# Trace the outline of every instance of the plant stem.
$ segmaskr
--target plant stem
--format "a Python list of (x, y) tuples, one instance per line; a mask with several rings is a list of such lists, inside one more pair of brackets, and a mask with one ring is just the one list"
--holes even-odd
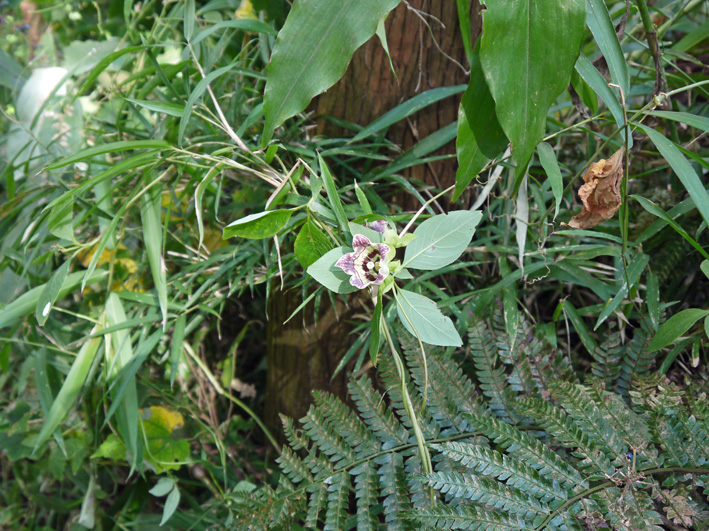
[(410, 418), (414, 432), (424, 473), (429, 474), (433, 472), (430, 454), (425, 444), (425, 439), (420, 427), (418, 421), (408, 390), (406, 383), (406, 369), (394, 343), (390, 332), (384, 319), (382, 319), (382, 327), (388, 344), (398, 373), (401, 380), (401, 385), (402, 397), (405, 409)]

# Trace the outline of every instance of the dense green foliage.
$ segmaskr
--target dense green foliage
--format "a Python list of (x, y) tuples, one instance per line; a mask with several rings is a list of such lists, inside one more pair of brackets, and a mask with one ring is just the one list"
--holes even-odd
[[(709, 429), (707, 403), (709, 315), (709, 144), (708, 6), (704, 1), (489, 0), (483, 14), (483, 34), (476, 43), (464, 38), (468, 84), (424, 90), (365, 126), (306, 112), (308, 102), (338, 81), (355, 50), (373, 35), (387, 48), (383, 20), (395, 6), (415, 10), (424, 25), (438, 23), (405, 2), (296, 0), (289, 15), (287, 2), (264, 0), (30, 3), (3, 2), (0, 23), (0, 491), (0, 529), (340, 529), (708, 529)], [(335, 373), (348, 372), (351, 403), (313, 389), (314, 405), (300, 423), (284, 418), (285, 448), (263, 421), (267, 303), (278, 289), (299, 296), (291, 318), (317, 323), (325, 307), (355, 306), (358, 312)], [(397, 251), (383, 280), (360, 293), (335, 262), (356, 253), (353, 234)], [(404, 150), (386, 138), (387, 128), (451, 98), (462, 98), (458, 119)], [(607, 196), (618, 202), (592, 226), (574, 225), (580, 177), (597, 172), (615, 179)], [(408, 168), (456, 159), (458, 171), (445, 185), (412, 179)], [(314, 134), (314, 119), (334, 123), (344, 131), (338, 138)], [(469, 30), (468, 1), (457, 1), (461, 28)], [(389, 232), (381, 235), (366, 224), (385, 219)], [(455, 156), (438, 150), (456, 140)], [(441, 68), (458, 67), (441, 52)]]
[[(391, 529), (411, 529), (418, 523), (437, 529), (495, 529), (504, 530), (579, 529), (605, 521), (614, 528), (659, 530), (664, 520), (695, 529), (706, 529), (709, 507), (701, 501), (708, 475), (709, 425), (707, 421), (706, 382), (681, 387), (662, 376), (651, 375), (640, 365), (625, 375), (633, 380), (632, 401), (626, 403), (614, 385), (593, 375), (579, 383), (568, 358), (534, 335), (526, 319), (521, 320), (515, 348), (511, 348), (500, 308), (490, 321), (475, 320), (469, 328), (469, 348), (475, 376), (485, 397), (475, 395), (475, 386), (452, 358), (439, 350), (428, 350), (428, 387), (424, 370), (424, 358), (415, 338), (404, 332), (399, 335), (411, 371), (414, 400), (427, 441), (433, 451), (435, 471), (425, 475), (415, 448), (415, 439), (397, 387), (398, 376), (390, 361), (382, 360), (379, 387), (388, 389), (388, 403), (367, 377), (350, 378), (349, 389), (357, 414), (331, 394), (314, 392), (315, 403), (297, 429), (289, 418), (283, 423), (292, 450), (285, 449), (278, 461), (284, 474), (276, 490), (263, 490), (243, 502), (249, 509), (234, 529), (292, 528), (294, 521), (316, 528), (319, 515), (326, 529), (343, 529), (356, 520), (357, 529), (377, 529), (381, 517)], [(636, 353), (629, 347), (619, 354), (624, 361), (638, 354), (647, 356), (647, 342)]]

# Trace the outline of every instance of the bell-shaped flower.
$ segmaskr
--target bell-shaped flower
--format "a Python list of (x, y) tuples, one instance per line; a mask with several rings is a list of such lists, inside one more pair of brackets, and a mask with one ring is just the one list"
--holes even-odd
[(335, 265), (351, 276), (350, 284), (362, 290), (370, 285), (380, 285), (389, 274), (390, 248), (385, 244), (373, 244), (365, 235), (355, 234), (352, 243), (354, 251), (346, 254), (339, 259)]

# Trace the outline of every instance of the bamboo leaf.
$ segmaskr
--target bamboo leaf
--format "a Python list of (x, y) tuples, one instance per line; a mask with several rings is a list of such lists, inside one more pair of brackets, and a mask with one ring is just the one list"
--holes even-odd
[(170, 147), (169, 143), (163, 140), (136, 140), (134, 141), (119, 141), (88, 148), (80, 151), (72, 156), (66, 157), (47, 166), (46, 170), (52, 170), (89, 159), (95, 156), (108, 153), (114, 153), (128, 150), (143, 149), (166, 149)]
[(699, 177), (695, 171), (679, 150), (676, 145), (660, 133), (649, 127), (641, 124), (636, 125), (645, 132), (672, 168), (693, 200), (697, 208), (705, 221), (709, 224), (709, 194), (703, 185)]
[(537, 149), (541, 165), (544, 169), (550, 182), (551, 187), (555, 200), (555, 209), (554, 220), (558, 214), (560, 205), (563, 198), (563, 180), (554, 151), (551, 145), (545, 142), (541, 142)]
[(56, 300), (65, 281), (71, 264), (71, 260), (66, 260), (52, 275), (39, 296), (35, 309), (35, 315), (39, 325), (44, 326), (53, 305)]
[(699, 320), (709, 315), (709, 310), (704, 310), (693, 308), (678, 312), (661, 325), (657, 333), (653, 338), (648, 347), (649, 352), (653, 352), (669, 345), (685, 333)]
[[(35, 449), (41, 446), (59, 426), (73, 408), (75, 402), (88, 375), (102, 340), (102, 337), (94, 337), (84, 343), (73, 362), (70, 370), (45, 419), (35, 444)], [(92, 330), (92, 335), (101, 328), (97, 325)]]

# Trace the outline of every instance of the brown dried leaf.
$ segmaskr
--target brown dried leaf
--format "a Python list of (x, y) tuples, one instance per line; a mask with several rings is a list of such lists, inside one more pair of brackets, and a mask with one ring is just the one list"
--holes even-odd
[(603, 221), (611, 219), (619, 208), (621, 203), (620, 186), (623, 176), (623, 160), (624, 148), (620, 148), (609, 160), (602, 159), (591, 165), (583, 177), (585, 183), (579, 190), (578, 194), (583, 204), (583, 209), (581, 213), (571, 219), (568, 224), (563, 224), (575, 229), (588, 229), (594, 227)]

